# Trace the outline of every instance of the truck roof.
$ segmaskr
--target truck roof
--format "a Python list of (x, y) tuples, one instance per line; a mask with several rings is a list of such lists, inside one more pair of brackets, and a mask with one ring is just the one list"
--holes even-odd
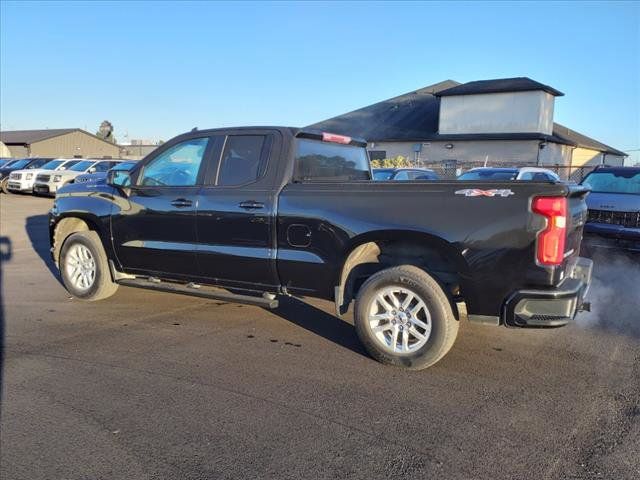
[[(365, 139), (357, 137), (349, 137), (316, 129), (280, 126), (241, 126), (239, 127), (229, 127), (206, 129), (202, 130), (195, 128), (189, 132), (186, 132), (182, 135), (190, 135), (195, 133), (214, 134), (218, 132), (225, 132), (231, 130), (259, 130), (266, 129), (284, 131), (289, 132), (293, 137), (309, 138), (327, 141), (334, 141), (338, 143), (348, 144), (366, 147), (367, 143)], [(348, 142), (342, 141), (338, 139), (349, 140)]]

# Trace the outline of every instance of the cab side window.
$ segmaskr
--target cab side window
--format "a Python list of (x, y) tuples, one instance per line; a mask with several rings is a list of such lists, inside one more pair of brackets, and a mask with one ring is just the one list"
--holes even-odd
[(253, 182), (262, 176), (266, 160), (267, 140), (268, 137), (263, 135), (234, 135), (227, 138), (222, 156), (221, 163), (218, 175), (217, 185), (222, 186), (230, 186), (241, 185)]
[(139, 179), (138, 184), (144, 186), (192, 186), (196, 185), (200, 168), (208, 142), (208, 138), (195, 138), (177, 144), (153, 159), (145, 166)]

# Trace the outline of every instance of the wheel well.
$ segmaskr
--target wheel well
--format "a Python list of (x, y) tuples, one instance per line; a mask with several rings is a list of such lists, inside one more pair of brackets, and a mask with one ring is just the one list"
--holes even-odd
[(53, 235), (53, 257), (54, 261), (58, 266), (61, 248), (64, 242), (71, 234), (84, 231), (97, 230), (94, 225), (80, 218), (74, 217), (66, 217), (59, 221), (56, 225)]
[(345, 313), (351, 302), (356, 296), (363, 283), (371, 276), (381, 270), (398, 265), (413, 265), (427, 272), (437, 280), (450, 299), (454, 313), (457, 318), (458, 314), (455, 302), (462, 296), (459, 260), (454, 257), (452, 253), (435, 245), (426, 245), (422, 242), (414, 240), (378, 240), (360, 244), (351, 251), (344, 263), (335, 296), (336, 308), (339, 313)]

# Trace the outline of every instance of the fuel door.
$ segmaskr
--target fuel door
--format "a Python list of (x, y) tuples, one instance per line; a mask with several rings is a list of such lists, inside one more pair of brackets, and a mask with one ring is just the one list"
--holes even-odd
[(287, 229), (287, 241), (290, 246), (297, 247), (308, 247), (311, 243), (311, 235), (312, 237), (311, 229), (307, 225), (301, 224), (291, 224)]

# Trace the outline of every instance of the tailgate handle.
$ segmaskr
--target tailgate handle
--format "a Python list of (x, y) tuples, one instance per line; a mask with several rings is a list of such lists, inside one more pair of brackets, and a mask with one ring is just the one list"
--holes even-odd
[(182, 198), (179, 198), (172, 201), (171, 204), (172, 205), (178, 208), (190, 207), (193, 204), (191, 200), (186, 199)]
[(244, 201), (240, 203), (239, 202), (239, 207), (245, 209), (260, 209), (264, 208), (264, 203), (255, 201)]

